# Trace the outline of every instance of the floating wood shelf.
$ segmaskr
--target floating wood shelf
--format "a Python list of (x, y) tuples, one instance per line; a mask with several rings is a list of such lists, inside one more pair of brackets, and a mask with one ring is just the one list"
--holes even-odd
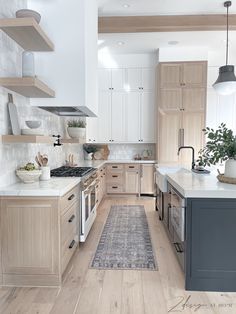
[(55, 138), (49, 136), (45, 136), (27, 135), (2, 135), (1, 138), (1, 142), (4, 143), (53, 143), (55, 142)]
[(11, 78), (0, 78), (0, 86), (2, 86), (9, 89), (10, 90), (29, 98), (51, 98), (55, 97), (55, 92), (51, 89), (45, 84), (43, 82), (36, 78), (30, 77), (13, 77)]
[(81, 139), (64, 138), (62, 140), (61, 138), (61, 143), (66, 144), (83, 144), (85, 143), (85, 139), (81, 140)]
[(0, 19), (0, 28), (10, 37), (21, 46), (24, 50), (33, 51), (54, 51), (54, 46), (50, 39), (47, 36), (39, 25), (34, 18), (8, 18), (6, 19)]

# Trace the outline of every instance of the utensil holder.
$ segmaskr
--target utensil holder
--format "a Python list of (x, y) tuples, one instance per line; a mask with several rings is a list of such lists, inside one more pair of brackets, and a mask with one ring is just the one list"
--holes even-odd
[(40, 177), (40, 180), (43, 181), (44, 181), (50, 180), (51, 175), (50, 174), (50, 167), (48, 166), (43, 166), (41, 167), (42, 173)]

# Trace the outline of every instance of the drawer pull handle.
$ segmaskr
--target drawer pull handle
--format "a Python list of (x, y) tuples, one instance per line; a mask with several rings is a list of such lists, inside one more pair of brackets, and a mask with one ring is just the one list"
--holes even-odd
[(118, 166), (112, 166), (112, 168), (118, 168)]
[(117, 175), (112, 175), (113, 178), (117, 178), (119, 176)]
[(95, 187), (98, 188), (100, 186), (98, 185)]
[(113, 189), (117, 189), (119, 187), (115, 186), (112, 186)]
[(179, 253), (183, 253), (183, 251), (180, 246), (179, 243), (175, 243), (177, 242), (173, 243), (178, 254)]
[(72, 249), (74, 246), (76, 242), (74, 239), (70, 244), (69, 247), (69, 249)]
[(68, 221), (70, 223), (72, 223), (75, 218), (75, 215), (73, 214)]
[(136, 168), (133, 166), (129, 166), (129, 168)]
[(98, 200), (96, 200), (96, 203), (98, 203)]
[(73, 193), (69, 198), (68, 196), (68, 201), (70, 201), (74, 199), (75, 195)]

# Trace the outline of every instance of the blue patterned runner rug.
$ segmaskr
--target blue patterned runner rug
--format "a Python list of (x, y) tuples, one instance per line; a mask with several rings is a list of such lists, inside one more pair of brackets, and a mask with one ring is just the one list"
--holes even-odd
[(144, 206), (136, 205), (117, 205), (111, 207), (110, 211), (99, 242), (95, 255), (91, 264), (91, 268), (102, 269), (129, 269), (152, 270), (157, 270), (157, 267), (154, 255), (146, 216)]

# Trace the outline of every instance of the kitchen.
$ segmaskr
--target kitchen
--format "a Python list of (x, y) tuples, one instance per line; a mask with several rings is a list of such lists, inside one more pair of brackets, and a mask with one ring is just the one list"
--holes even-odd
[[(198, 313), (235, 313), (234, 254), (232, 240), (235, 232), (233, 227), (235, 188), (233, 184), (218, 184), (214, 168), (209, 175), (190, 173), (192, 160), (191, 149), (184, 149), (177, 155), (179, 146), (194, 146), (196, 159), (206, 140), (201, 129), (206, 126), (216, 129), (223, 122), (235, 132), (235, 96), (218, 96), (212, 85), (217, 79), (219, 67), (224, 64), (225, 56), (226, 19), (224, 4), (219, 0), (215, 5), (201, 1), (182, 4), (182, 8), (150, 0), (146, 8), (136, 1), (118, 4), (113, 1), (100, 1), (98, 10), (100, 18), (97, 26), (97, 1), (71, 1), (69, 9), (65, 1), (16, 0), (8, 3), (0, 0), (1, 51), (0, 106), (1, 128), (1, 172), (0, 177), (1, 211), (1, 248), (0, 275), (1, 313), (165, 313), (178, 310), (191, 314), (198, 307)], [(129, 28), (129, 23), (115, 23), (112, 31), (102, 30), (109, 26), (109, 17), (117, 15), (122, 17), (154, 14), (158, 15), (215, 14), (224, 15), (217, 28), (213, 31), (150, 31), (135, 33), (122, 30), (122, 26)], [(34, 53), (34, 75), (21, 75), (25, 64), (22, 55), (23, 50)], [(41, 13), (40, 23), (15, 17), (16, 10), (32, 9)], [(230, 14), (232, 25), (229, 48), (230, 64), (235, 64), (234, 21), (235, 4), (231, 3)], [(186, 222), (163, 212), (169, 205), (186, 209)], [(125, 248), (126, 241), (132, 266), (119, 267), (114, 255), (126, 257)], [(139, 219), (135, 219), (135, 235), (123, 236), (129, 230), (129, 212), (136, 211)], [(103, 236), (115, 230), (119, 233), (115, 247)], [(22, 183), (35, 171), (41, 171), (35, 183)], [(19, 124), (13, 121), (10, 103), (17, 106)], [(156, 212), (156, 180), (160, 189), (157, 200), (162, 206)], [(74, 129), (83, 129), (86, 123), (86, 134), (73, 136)], [(108, 223), (112, 216), (119, 217), (120, 225)], [(37, 120), (41, 125), (35, 129), (30, 128)], [(199, 248), (199, 241), (203, 243), (208, 234), (208, 241)], [(125, 216), (117, 216), (117, 207)], [(179, 215), (183, 218), (184, 211), (174, 211)], [(227, 216), (222, 216), (227, 202)], [(25, 57), (32, 57), (32, 53), (24, 53)], [(224, 173), (224, 167), (220, 165), (220, 172)], [(98, 71), (98, 84), (95, 78)]]

